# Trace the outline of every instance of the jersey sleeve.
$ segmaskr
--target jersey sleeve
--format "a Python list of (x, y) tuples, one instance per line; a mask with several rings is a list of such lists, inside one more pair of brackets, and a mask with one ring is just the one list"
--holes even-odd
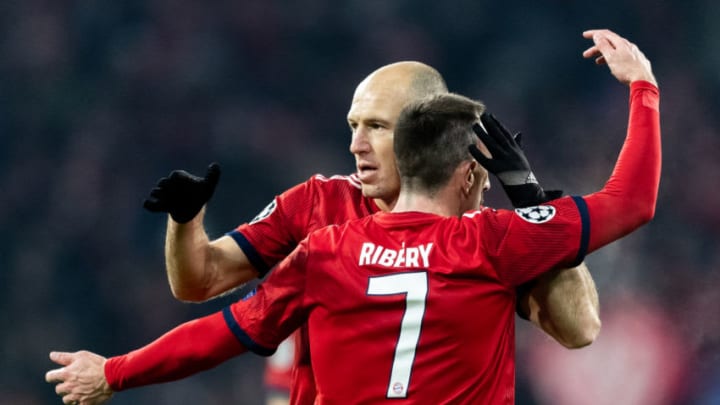
[(632, 82), (630, 94), (630, 110), (627, 134), (613, 171), (609, 179), (601, 191), (582, 197), (566, 197), (541, 206), (517, 209), (513, 212), (518, 215), (508, 217), (507, 213), (488, 217), (487, 224), (491, 231), (501, 236), (500, 238), (485, 238), (486, 247), (500, 279), (514, 285), (533, 278), (555, 266), (571, 267), (579, 264), (586, 254), (594, 251), (632, 232), (652, 219), (657, 201), (661, 169), (661, 140), (659, 116), (659, 92), (656, 86), (648, 82)]
[(602, 190), (584, 197), (589, 210), (592, 224), (590, 236), (589, 251), (594, 251), (633, 231), (651, 220), (654, 216), (659, 189), (662, 159), (659, 102), (660, 95), (657, 87), (651, 83), (643, 81), (636, 81), (631, 84), (630, 101), (630, 110), (627, 134), (613, 171)]
[(259, 285), (255, 294), (247, 299), (239, 301), (224, 309), (223, 314), (226, 324), (237, 340), (251, 351), (264, 356), (268, 356), (274, 353), (278, 345), (307, 320), (307, 310), (305, 302), (306, 281), (307, 241), (303, 240), (291, 254), (282, 261), (266, 280)]
[(497, 274), (498, 278), (508, 285), (514, 287), (533, 279), (543, 273), (559, 266), (571, 267), (582, 262), (588, 241), (584, 237), (589, 229), (587, 211), (580, 198), (564, 197), (544, 205), (517, 209), (513, 211), (501, 210), (485, 215), (480, 231), (482, 241), (491, 266)]
[(105, 364), (104, 371), (107, 382), (114, 391), (118, 391), (141, 386), (177, 380), (214, 367), (230, 358), (244, 353), (248, 350), (237, 342), (226, 326), (220, 314), (217, 313), (185, 323), (168, 332), (148, 345), (121, 356), (110, 357)]
[(267, 206), (250, 222), (240, 225), (234, 230), (228, 233), (236, 242), (262, 277), (275, 265), (288, 255), (307, 234), (308, 224), (316, 206), (317, 192), (314, 177), (307, 181), (295, 186), (274, 198), (272, 202)]

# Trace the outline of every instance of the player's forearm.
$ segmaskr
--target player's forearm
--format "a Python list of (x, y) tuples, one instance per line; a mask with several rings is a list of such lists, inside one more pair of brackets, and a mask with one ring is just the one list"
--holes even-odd
[(184, 224), (180, 224), (168, 217), (165, 247), (165, 257), (168, 280), (175, 297), (182, 300), (191, 301), (201, 301), (208, 298), (206, 291), (209, 283), (210, 273), (208, 264), (210, 257), (210, 242), (203, 226), (204, 208), (194, 219)]
[(166, 264), (168, 279), (175, 297), (184, 301), (201, 302), (230, 292), (259, 276), (258, 272), (234, 239), (227, 235), (210, 241), (202, 225), (203, 210), (196, 218), (185, 224), (179, 224), (169, 219), (166, 240)]
[(594, 282), (586, 266), (582, 264), (576, 267), (565, 269), (557, 269), (543, 275), (537, 280), (528, 297), (529, 317), (531, 321), (562, 345), (568, 348), (578, 348), (586, 346), (592, 343), (600, 331), (599, 306), (598, 297)]
[(611, 177), (601, 191), (585, 197), (590, 218), (589, 253), (631, 232), (651, 220), (654, 215), (659, 186), (661, 166), (661, 145), (659, 115), (659, 90), (649, 82), (634, 82), (631, 87), (628, 133)]
[(245, 347), (241, 345), (228, 328), (220, 312), (209, 316), (185, 323), (167, 333), (147, 346), (124, 355), (110, 358), (105, 364), (105, 378), (114, 392), (141, 386), (177, 380), (216, 366), (228, 359), (246, 351)]

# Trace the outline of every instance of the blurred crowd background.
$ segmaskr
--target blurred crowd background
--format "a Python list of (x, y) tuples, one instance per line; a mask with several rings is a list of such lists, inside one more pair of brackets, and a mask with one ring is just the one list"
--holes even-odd
[[(219, 161), (224, 172), (205, 219), (208, 232), (214, 238), (255, 216), (275, 195), (315, 174), (345, 174), (354, 171), (345, 116), (356, 84), (378, 66), (401, 60), (420, 60), (440, 69), (452, 90), (481, 100), (510, 128), (523, 131), (525, 149), (543, 185), (580, 195), (600, 189), (609, 175), (626, 131), (628, 91), (606, 71), (580, 56), (591, 43), (580, 36), (584, 28), (610, 28), (634, 41), (652, 62), (660, 87), (665, 162), (656, 220), (639, 231), (586, 259), (599, 288), (603, 329), (595, 344), (579, 351), (566, 351), (529, 324), (518, 320), (517, 403), (523, 404), (720, 404), (720, 136), (720, 3), (708, 0), (669, 2), (642, 0), (591, 2), (375, 0), (326, 1), (251, 0), (194, 2), (173, 0), (77, 1), (25, 0), (0, 4), (0, 189), (0, 404), (60, 404), (44, 373), (55, 366), (47, 359), (49, 351), (86, 349), (110, 356), (142, 346), (179, 323), (214, 311), (239, 297), (243, 291), (203, 304), (185, 304), (173, 299), (165, 276), (163, 250), (166, 216), (143, 211), (141, 203), (158, 178), (178, 168), (201, 174), (211, 161)], [(262, 384), (263, 359), (249, 354), (187, 380), (120, 393), (113, 404), (262, 404), (265, 393)], [(488, 193), (488, 206), (510, 207), (499, 186)]]

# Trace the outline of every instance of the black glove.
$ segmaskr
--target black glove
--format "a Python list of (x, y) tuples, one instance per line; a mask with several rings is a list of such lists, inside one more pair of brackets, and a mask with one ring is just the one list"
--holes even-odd
[(173, 220), (179, 223), (186, 223), (193, 219), (212, 196), (221, 174), (219, 163), (211, 163), (208, 167), (205, 177), (199, 177), (182, 170), (172, 171), (168, 177), (163, 177), (157, 182), (156, 187), (152, 189), (149, 196), (143, 203), (144, 208), (152, 212), (166, 212), (170, 214)]
[(480, 118), (485, 129), (478, 124), (473, 125), (473, 130), (488, 149), (493, 158), (487, 158), (474, 144), (469, 146), (469, 150), (472, 155), (483, 167), (496, 176), (502, 185), (513, 206), (517, 208), (538, 205), (562, 196), (562, 190), (545, 191), (538, 183), (520, 146), (521, 134), (513, 135), (491, 114), (483, 113)]

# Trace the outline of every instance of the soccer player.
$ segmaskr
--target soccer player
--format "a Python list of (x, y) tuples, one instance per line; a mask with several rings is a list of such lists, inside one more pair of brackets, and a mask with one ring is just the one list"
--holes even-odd
[[(614, 77), (630, 86), (630, 120), (627, 136), (612, 175), (601, 191), (581, 197), (562, 197), (540, 206), (512, 211), (484, 209), (461, 213), (480, 203), (485, 166), (501, 180), (514, 175), (501, 156), (517, 148), (512, 136), (492, 116), (482, 115), (483, 130), (476, 124), (484, 106), (460, 96), (445, 93), (410, 103), (398, 119), (394, 142), (402, 188), (393, 210), (317, 231), (301, 242), (259, 288), (255, 297), (236, 303), (218, 313), (182, 325), (144, 348), (109, 360), (89, 352), (53, 353), (52, 357), (66, 367), (48, 372), (46, 380), (57, 383), (64, 402), (102, 403), (116, 390), (176, 379), (213, 366), (247, 350), (267, 354), (296, 328), (307, 321), (319, 404), (348, 403), (450, 403), (514, 403), (514, 325), (515, 287), (553, 268), (578, 263), (588, 254), (640, 227), (654, 216), (660, 172), (659, 92), (647, 58), (630, 42), (608, 30), (594, 30), (583, 33), (595, 43), (583, 54), (609, 66)], [(475, 147), (474, 132), (490, 152)]]
[[(377, 212), (391, 210), (398, 198), (399, 184), (392, 147), (393, 132), (399, 112), (407, 102), (431, 94), (448, 92), (440, 73), (429, 66), (414, 62), (403, 62), (386, 66), (372, 73), (357, 88), (347, 118), (353, 134), (350, 149), (356, 159), (357, 173), (349, 176), (315, 177), (281, 194), (251, 222), (216, 240), (210, 241), (203, 227), (204, 206), (213, 193), (219, 176), (219, 168), (212, 165), (204, 179), (178, 170), (159, 182), (145, 206), (154, 211), (169, 212), (166, 242), (166, 261), (169, 282), (176, 298), (189, 301), (202, 301), (224, 293), (266, 272), (294, 249), (298, 242), (313, 230), (332, 224), (338, 224)], [(521, 289), (518, 305), (521, 315), (528, 318), (566, 347), (582, 347), (592, 342), (600, 327), (596, 292), (589, 271), (582, 265), (572, 269), (563, 269), (544, 277), (530, 292)], [(297, 348), (290, 401), (294, 405), (314, 404), (314, 388), (305, 334), (300, 330), (293, 345)], [(548, 198), (536, 182), (526, 183), (528, 172), (518, 180), (509, 179), (503, 185), (515, 207), (542, 203)]]

